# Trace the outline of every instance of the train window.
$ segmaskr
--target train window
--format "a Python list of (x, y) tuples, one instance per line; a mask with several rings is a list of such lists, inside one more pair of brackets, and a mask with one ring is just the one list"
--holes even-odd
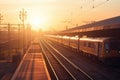
[(109, 44), (107, 42), (105, 45), (105, 49), (108, 50), (109, 50)]
[(85, 42), (83, 42), (83, 46), (87, 46), (87, 43)]
[(108, 53), (109, 53), (110, 48), (109, 43), (105, 43), (105, 52)]
[(88, 47), (92, 47), (90, 46), (92, 45), (89, 41), (88, 46)]
[(94, 43), (90, 42), (88, 43), (88, 47), (93, 48), (94, 48)]
[(95, 43), (94, 43), (90, 46), (93, 48), (95, 48)]

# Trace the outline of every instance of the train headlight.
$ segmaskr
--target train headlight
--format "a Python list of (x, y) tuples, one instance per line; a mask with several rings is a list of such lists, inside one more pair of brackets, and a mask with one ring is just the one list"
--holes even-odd
[(109, 53), (111, 51), (107, 50), (106, 49), (106, 53)]
[(120, 53), (120, 50), (117, 52)]

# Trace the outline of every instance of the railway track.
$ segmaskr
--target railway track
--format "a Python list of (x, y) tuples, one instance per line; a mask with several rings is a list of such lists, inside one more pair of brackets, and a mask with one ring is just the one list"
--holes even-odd
[[(47, 48), (43, 42), (40, 43), (40, 44), (44, 55), (47, 61), (50, 66), (53, 73), (54, 77), (51, 77), (57, 80), (74, 80), (68, 72), (64, 69), (63, 65), (61, 65), (60, 61), (53, 55), (55, 54), (52, 54), (50, 50), (49, 51), (48, 46)], [(51, 54), (50, 55), (50, 53), (51, 53)], [(50, 73), (51, 73), (51, 72), (50, 71)]]
[[(40, 43), (42, 48), (42, 50), (44, 54), (47, 58), (50, 64), (53, 69), (52, 69), (56, 76), (56, 79), (59, 80), (64, 80), (59, 78), (67, 75), (69, 78), (66, 80), (94, 80), (90, 75), (85, 72), (72, 62), (63, 55), (57, 50), (49, 43), (45, 41), (41, 41)], [(58, 68), (52, 63), (53, 59), (56, 63), (60, 64), (58, 65), (62, 67), (60, 68), (59, 68), (61, 73), (66, 73), (63, 75), (59, 75), (56, 68)], [(50, 56), (50, 54), (52, 56), (52, 60)]]

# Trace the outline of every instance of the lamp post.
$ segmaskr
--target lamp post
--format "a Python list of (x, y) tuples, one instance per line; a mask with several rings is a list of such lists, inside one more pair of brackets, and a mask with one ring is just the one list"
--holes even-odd
[(25, 21), (27, 17), (27, 13), (23, 8), (20, 12), (19, 17), (22, 22), (23, 28), (23, 53), (26, 47), (25, 40), (26, 35), (25, 37), (26, 33), (25, 35)]

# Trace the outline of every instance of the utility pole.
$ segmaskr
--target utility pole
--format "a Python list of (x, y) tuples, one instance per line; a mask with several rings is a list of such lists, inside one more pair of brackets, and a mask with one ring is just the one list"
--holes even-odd
[(0, 12), (0, 25), (1, 25), (3, 18), (2, 14)]
[[(66, 30), (68, 30), (70, 25), (71, 26), (72, 25), (72, 12), (70, 13), (70, 16), (69, 16), (70, 19), (67, 19), (67, 20), (63, 21), (64, 23), (67, 23), (67, 25), (65, 26)], [(69, 24), (69, 25), (68, 25)]]
[[(0, 12), (0, 35), (1, 33), (1, 25), (3, 18), (2, 14)], [(1, 50), (0, 48), (0, 52), (1, 54)], [(0, 36), (1, 38), (1, 34)]]
[(11, 57), (11, 26), (12, 25), (8, 24), (8, 43), (9, 41), (8, 48), (8, 57), (9, 55), (8, 60), (9, 61)]
[(1, 30), (1, 25), (3, 18), (2, 14), (0, 12), (0, 32)]
[(17, 52), (19, 52), (20, 46), (20, 24), (18, 24), (18, 47)]
[[(2, 17), (3, 17), (0, 12), (0, 35), (1, 33), (1, 21), (3, 20)], [(1, 50), (0, 48), (0, 52), (1, 54)]]
[[(65, 20), (64, 23), (66, 23), (70, 24), (71, 22), (71, 20)], [(68, 25), (65, 26), (66, 30), (68, 29)]]
[(26, 39), (25, 29), (25, 21), (27, 17), (27, 13), (23, 8), (20, 12), (19, 17), (22, 22), (23, 28), (23, 53), (25, 51), (26, 47), (26, 42), (25, 44), (26, 40), (25, 37)]

